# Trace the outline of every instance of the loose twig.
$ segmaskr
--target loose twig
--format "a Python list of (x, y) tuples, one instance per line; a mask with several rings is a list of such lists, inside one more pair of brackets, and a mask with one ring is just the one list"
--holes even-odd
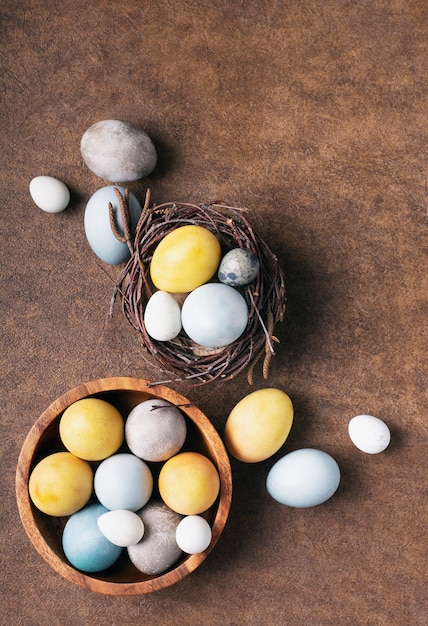
[(124, 233), (123, 235), (119, 232), (117, 221), (112, 203), (108, 203), (110, 226), (115, 237), (122, 243), (126, 243), (132, 255), (133, 254), (134, 248), (132, 231), (131, 226), (131, 220), (129, 206), (129, 189), (125, 188), (125, 197), (123, 197), (119, 189), (115, 187), (114, 189), (119, 205), (119, 210), (121, 217), (122, 225)]

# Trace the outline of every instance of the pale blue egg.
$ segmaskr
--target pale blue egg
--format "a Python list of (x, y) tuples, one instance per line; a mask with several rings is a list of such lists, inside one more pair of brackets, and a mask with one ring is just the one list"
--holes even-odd
[(151, 497), (153, 486), (153, 476), (149, 467), (143, 460), (130, 453), (119, 453), (111, 456), (101, 462), (94, 475), (94, 490), (99, 501), (109, 510), (126, 509), (134, 512), (143, 507)]
[[(126, 262), (130, 257), (130, 251), (127, 244), (119, 241), (114, 235), (110, 225), (109, 212), (109, 201), (112, 205), (119, 233), (123, 236), (123, 224), (119, 206), (119, 202), (114, 189), (118, 188), (123, 198), (125, 194), (125, 188), (117, 185), (110, 185), (101, 188), (94, 193), (89, 200), (85, 210), (84, 223), (85, 233), (89, 244), (95, 254), (103, 261), (111, 265), (117, 265)], [(142, 210), (140, 203), (133, 193), (129, 193), (129, 209), (132, 233), (134, 231)]]
[(305, 508), (318, 505), (329, 499), (336, 491), (340, 482), (340, 470), (338, 464), (330, 455), (323, 451), (311, 448), (305, 448), (288, 453), (274, 464), (267, 475), (266, 484), (267, 490), (271, 497), (282, 504), (298, 508)]
[(234, 287), (243, 286), (251, 282), (257, 275), (260, 269), (260, 265), (259, 260), (256, 254), (250, 250), (242, 248), (235, 248), (226, 253), (222, 259), (218, 271), (218, 277), (221, 282)]
[(108, 511), (101, 504), (95, 503), (87, 506), (70, 516), (64, 528), (62, 539), (63, 548), (65, 555), (70, 563), (76, 568), (85, 572), (97, 572), (106, 569), (115, 563), (122, 553), (122, 548), (115, 545), (105, 538), (98, 527), (97, 521), (100, 516)]
[(243, 296), (231, 286), (220, 283), (207, 283), (195, 289), (187, 296), (182, 308), (182, 326), (187, 335), (196, 343), (208, 348), (218, 348), (226, 346), (238, 339), (245, 330), (248, 320), (248, 306)]

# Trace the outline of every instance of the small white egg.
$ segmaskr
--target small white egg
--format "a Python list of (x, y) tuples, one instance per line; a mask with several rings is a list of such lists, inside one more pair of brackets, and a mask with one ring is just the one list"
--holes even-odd
[(144, 534), (144, 524), (140, 516), (133, 512), (128, 510), (113, 510), (105, 513), (100, 516), (97, 521), (98, 527), (102, 534), (113, 544), (122, 547), (128, 547), (137, 544), (142, 538)]
[(351, 440), (358, 449), (369, 454), (377, 454), (385, 450), (389, 445), (391, 436), (388, 426), (380, 419), (371, 415), (362, 414), (358, 415), (351, 419), (348, 425), (348, 432)]
[(212, 534), (211, 528), (206, 519), (198, 515), (190, 515), (183, 518), (178, 525), (176, 531), (176, 541), (181, 550), (189, 554), (197, 554), (206, 550), (211, 542)]
[(35, 204), (44, 211), (50, 213), (58, 213), (64, 210), (68, 205), (70, 201), (70, 193), (68, 188), (62, 181), (50, 176), (37, 176), (31, 180), (29, 187), (30, 194)]
[(144, 323), (148, 334), (154, 339), (160, 341), (169, 341), (175, 338), (181, 330), (181, 311), (179, 305), (172, 295), (164, 291), (160, 290), (153, 293), (147, 302), (144, 314)]

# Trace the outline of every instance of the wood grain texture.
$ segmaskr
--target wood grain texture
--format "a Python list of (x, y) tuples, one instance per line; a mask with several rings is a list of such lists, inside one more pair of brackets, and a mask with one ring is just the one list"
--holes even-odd
[[(149, 381), (127, 377), (92, 380), (68, 391), (50, 405), (35, 423), (28, 434), (20, 453), (16, 475), (16, 496), (21, 520), (29, 538), (36, 550), (54, 570), (73, 583), (99, 593), (115, 595), (137, 595), (157, 591), (180, 581), (199, 566), (215, 546), (225, 526), (230, 511), (232, 492), (232, 480), (229, 459), (221, 438), (207, 417), (185, 397), (172, 389), (161, 385), (150, 385)], [(220, 490), (218, 498), (212, 507), (204, 513), (212, 528), (212, 541), (204, 552), (192, 555), (183, 555), (170, 571), (158, 576), (148, 576), (136, 569), (126, 557), (125, 551), (116, 563), (109, 569), (93, 575), (80, 572), (70, 565), (64, 555), (61, 544), (62, 531), (68, 518), (55, 518), (42, 513), (32, 504), (28, 490), (28, 482), (33, 468), (44, 457), (60, 450), (65, 450), (58, 433), (60, 418), (65, 409), (73, 403), (87, 397), (101, 398), (120, 410), (124, 419), (136, 405), (152, 398), (161, 398), (179, 407), (185, 417), (187, 425), (187, 435), (182, 450), (193, 450), (205, 455), (214, 463), (220, 477)], [(97, 464), (92, 464), (95, 472)]]
[[(427, 500), (427, 296), (428, 290), (426, 152), (427, 0), (120, 0), (30, 0), (10, 2), (2, 2), (1, 37), (0, 264), (1, 475), (2, 479), (0, 604), (7, 626), (79, 626), (184, 624), (191, 626), (426, 626)], [(270, 367), (268, 384), (285, 390), (293, 400), (296, 418), (281, 455), (301, 447), (318, 447), (335, 457), (342, 471), (341, 485), (333, 498), (315, 509), (298, 511), (275, 505), (265, 492), (265, 477), (276, 458), (251, 467), (232, 461), (233, 500), (228, 521), (214, 550), (192, 575), (156, 593), (121, 598), (94, 593), (68, 582), (36, 553), (23, 528), (16, 505), (15, 474), (20, 450), (29, 430), (52, 400), (89, 379), (129, 376), (157, 381), (165, 379), (119, 314), (109, 318), (110, 299), (119, 271), (96, 260), (84, 234), (84, 211), (90, 196), (104, 184), (81, 161), (79, 145), (82, 134), (95, 121), (112, 118), (129, 121), (152, 136), (160, 159), (151, 177), (131, 185), (141, 203), (149, 186), (155, 203), (220, 201), (249, 208), (251, 223), (277, 256), (286, 276), (287, 306), (284, 322), (274, 331), (280, 340)], [(243, 374), (223, 385), (220, 380), (201, 389), (172, 384), (207, 415), (221, 435), (230, 410), (249, 391), (266, 386), (259, 370), (250, 389)], [(364, 412), (383, 418), (392, 431), (391, 446), (382, 454), (371, 458), (354, 448), (346, 432), (349, 419)], [(45, 174), (61, 178), (71, 190), (72, 202), (62, 214), (47, 215), (34, 206), (27, 188), (32, 177)]]

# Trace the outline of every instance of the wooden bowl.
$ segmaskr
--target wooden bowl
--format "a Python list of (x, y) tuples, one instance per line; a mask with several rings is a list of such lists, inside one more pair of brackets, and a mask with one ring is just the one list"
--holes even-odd
[[(178, 582), (198, 567), (214, 547), (222, 532), (230, 510), (232, 491), (232, 483), (229, 459), (222, 441), (213, 425), (205, 415), (187, 399), (171, 389), (162, 385), (152, 385), (144, 379), (120, 377), (95, 380), (81, 385), (67, 392), (52, 403), (42, 414), (33, 426), (26, 438), (19, 457), (16, 475), (16, 494), (19, 513), (26, 532), (35, 549), (51, 567), (68, 580), (80, 586), (100, 593), (114, 595), (133, 595), (150, 593), (167, 587)], [(115, 406), (125, 418), (136, 405), (148, 399), (161, 398), (179, 406), (187, 422), (187, 437), (182, 450), (190, 450), (202, 453), (212, 461), (218, 470), (220, 481), (220, 492), (216, 502), (204, 515), (212, 527), (212, 540), (208, 548), (202, 553), (183, 556), (171, 569), (157, 576), (149, 576), (136, 569), (129, 559), (125, 550), (117, 562), (110, 568), (101, 572), (88, 574), (78, 570), (69, 564), (62, 549), (62, 531), (68, 518), (46, 516), (32, 504), (28, 489), (29, 477), (34, 466), (45, 456), (65, 449), (59, 437), (59, 421), (64, 410), (73, 403), (87, 397), (102, 398)]]

